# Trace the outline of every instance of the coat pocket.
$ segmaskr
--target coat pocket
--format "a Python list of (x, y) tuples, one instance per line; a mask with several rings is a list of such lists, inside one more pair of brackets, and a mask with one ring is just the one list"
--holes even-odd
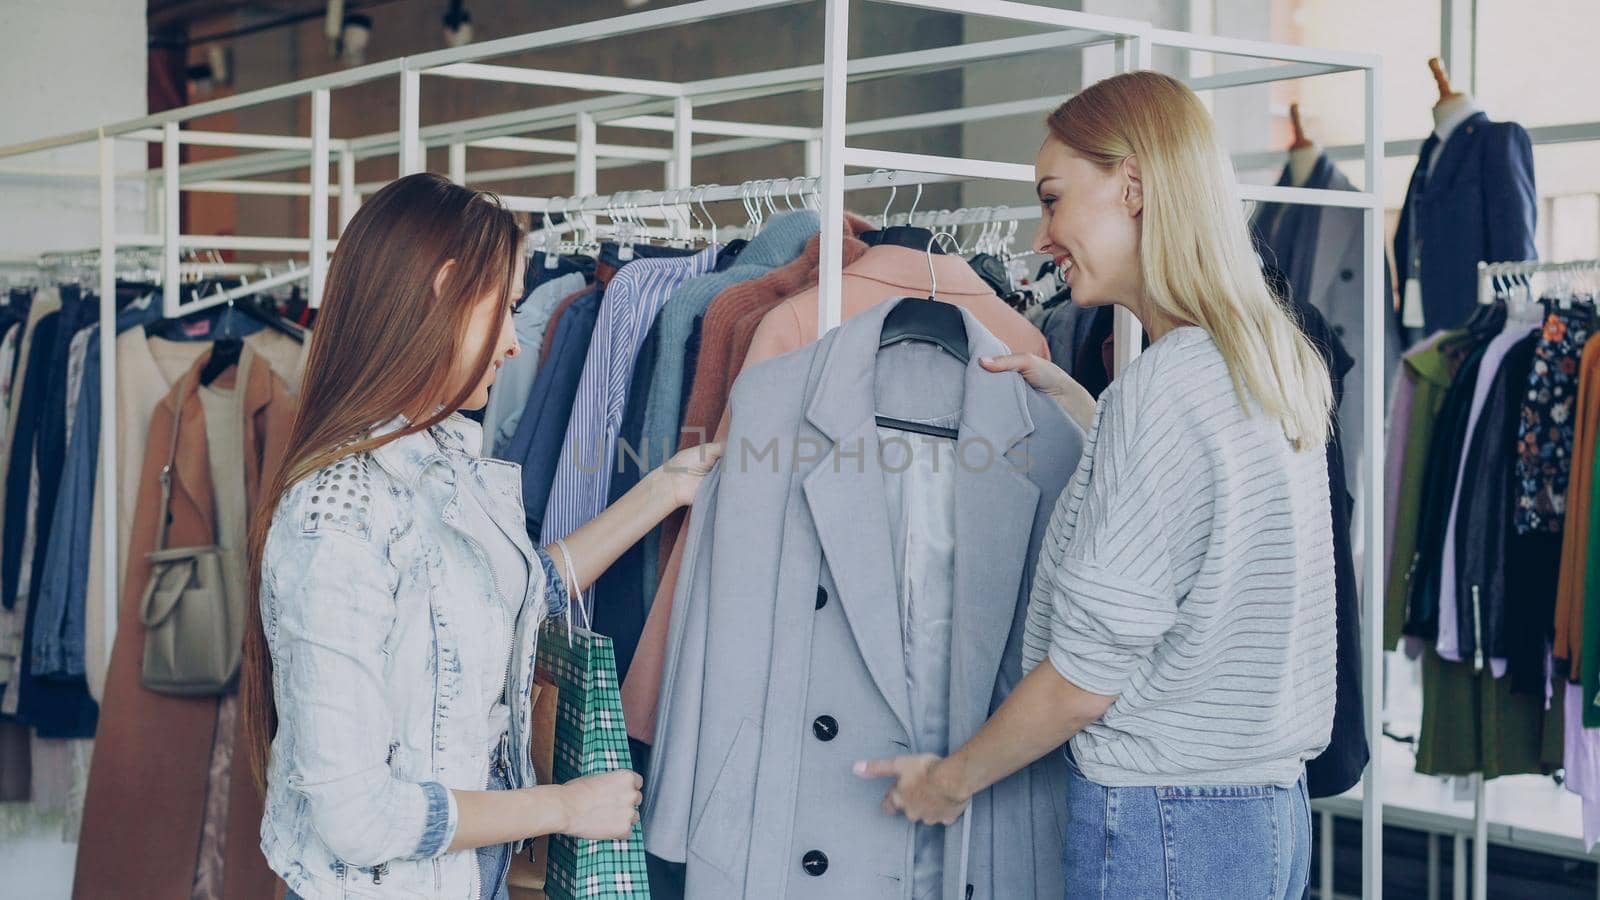
[(691, 830), (689, 850), (730, 877), (736, 876), (735, 866), (748, 852), (750, 814), (753, 802), (755, 757), (759, 742), (758, 727), (750, 719), (743, 719), (713, 782), (705, 804)]

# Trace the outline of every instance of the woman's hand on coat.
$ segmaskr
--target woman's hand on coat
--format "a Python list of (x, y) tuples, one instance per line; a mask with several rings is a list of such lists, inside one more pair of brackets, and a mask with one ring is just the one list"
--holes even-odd
[(562, 833), (582, 838), (619, 840), (629, 837), (633, 825), (639, 821), (638, 807), (642, 804), (642, 777), (631, 770), (620, 770), (579, 778), (561, 785), (561, 800), (564, 811)]
[(888, 815), (903, 815), (913, 822), (926, 825), (952, 825), (960, 816), (971, 799), (943, 780), (939, 766), (943, 758), (933, 754), (919, 754), (856, 763), (854, 772), (861, 778), (895, 778), (895, 783), (887, 790), (882, 806)]
[(660, 472), (661, 487), (675, 508), (691, 505), (702, 482), (723, 455), (725, 446), (721, 443), (712, 442), (685, 449), (677, 453), (655, 472)]
[(1055, 400), (1069, 416), (1087, 432), (1093, 422), (1096, 402), (1086, 389), (1057, 365), (1034, 354), (1012, 354), (998, 357), (985, 357), (980, 361), (986, 370), (992, 372), (1013, 371), (1019, 373), (1030, 386)]

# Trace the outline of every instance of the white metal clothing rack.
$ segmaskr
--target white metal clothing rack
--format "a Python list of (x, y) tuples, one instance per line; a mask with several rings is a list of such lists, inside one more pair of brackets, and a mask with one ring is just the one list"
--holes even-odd
[[(163, 313), (175, 317), (216, 302), (214, 298), (185, 303), (177, 292), (179, 252), (187, 246), (307, 255), (311, 303), (319, 302), (333, 242), (329, 235), (329, 198), (338, 197), (340, 227), (353, 215), (360, 191), (353, 174), (357, 160), (397, 154), (401, 175), (422, 171), (427, 148), (448, 147), (450, 173), (466, 179), (466, 148), (474, 146), (570, 156), (572, 161), (476, 174), (481, 179), (572, 172), (574, 196), (596, 196), (598, 171), (617, 165), (660, 163), (668, 193), (691, 187), (694, 158), (800, 141), (806, 147), (806, 175), (820, 176), (823, 280), (819, 332), (840, 321), (841, 252), (845, 191), (878, 185), (850, 169), (895, 170), (897, 183), (987, 179), (1033, 183), (1032, 167), (1012, 163), (863, 149), (849, 144), (856, 137), (1049, 110), (1059, 96), (851, 123), (846, 113), (846, 86), (864, 81), (956, 68), (988, 60), (1094, 46), (1114, 47), (1118, 72), (1151, 67), (1151, 50), (1159, 46), (1266, 61), (1271, 65), (1185, 80), (1198, 91), (1359, 70), (1365, 77), (1364, 190), (1348, 192), (1240, 185), (1240, 199), (1363, 209), (1366, 278), (1364, 320), (1366, 458), (1382, 470), (1382, 357), (1384, 314), (1380, 163), (1383, 147), (1378, 57), (1156, 29), (1146, 22), (1068, 11), (1013, 0), (855, 0), (1007, 20), (1036, 27), (1039, 34), (871, 57), (848, 58), (852, 0), (702, 0), (675, 6), (380, 62), (76, 133), (0, 148), (1, 158), (94, 141), (99, 145), (101, 328), (113, 330), (116, 249), (133, 246), (159, 248), (165, 273)], [(541, 70), (488, 63), (511, 54), (594, 42), (805, 2), (825, 5), (823, 63), (680, 83)], [(179, 233), (179, 198), (183, 189), (308, 195), (308, 237), (214, 237)], [(599, 93), (598, 97), (466, 120), (421, 125), (422, 76), (557, 86)], [(119, 139), (162, 144), (155, 234), (118, 234), (116, 220), (114, 142)], [(354, 85), (397, 78), (401, 113), (396, 131), (334, 141), (329, 132), (331, 92)], [(181, 131), (180, 124), (203, 116), (302, 96), (311, 98), (310, 135), (286, 136)], [(1363, 568), (1365, 721), (1369, 745), (1380, 746), (1382, 554), (1368, 554)], [(702, 118), (702, 111), (728, 102), (819, 89), (823, 96), (823, 120), (814, 128)], [(1364, 897), (1381, 897), (1381, 795), (1376, 751), (1362, 791)], [(107, 617), (116, 616), (116, 489), (103, 489)], [(670, 132), (671, 148), (632, 148), (598, 141), (600, 126)], [(226, 160), (178, 164), (182, 143), (259, 150)], [(1140, 347), (1138, 322), (1118, 311), (1117, 367), (1130, 362)], [(1370, 483), (1362, 509), (1369, 546), (1383, 545), (1381, 503)], [(115, 341), (102, 341), (102, 391), (115, 395)], [(114, 404), (105, 404), (101, 458), (116, 459)], [(252, 176), (310, 167), (306, 184), (251, 182)], [(510, 198), (515, 209), (548, 209), (551, 198)], [(527, 134), (571, 128), (572, 141), (538, 140)], [(696, 133), (730, 139), (695, 144)], [(646, 195), (631, 202), (664, 202)]]

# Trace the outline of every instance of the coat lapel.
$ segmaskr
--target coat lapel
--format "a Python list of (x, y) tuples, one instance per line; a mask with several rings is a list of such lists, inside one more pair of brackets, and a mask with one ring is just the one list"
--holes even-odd
[(1436, 166), (1429, 172), (1425, 184), (1425, 191), (1430, 194), (1446, 191), (1450, 189), (1476, 141), (1477, 132), (1488, 124), (1487, 115), (1480, 111), (1467, 118), (1451, 134), (1439, 156)]
[(875, 684), (906, 733), (912, 731), (893, 550), (873, 406), (877, 345), (884, 315), (893, 304), (879, 304), (833, 332), (821, 374), (807, 406), (807, 418), (830, 444), (817, 464), (803, 479), (803, 488), (829, 571), (859, 652)]
[(1035, 430), (1026, 405), (1027, 386), (1018, 375), (987, 373), (978, 363), (979, 357), (1005, 352), (969, 315), (967, 323), (972, 355), (966, 377), (955, 489), (956, 521), (955, 599), (952, 625), (949, 736), (952, 750), (970, 738), (988, 717), (999, 669), (1016, 616), (1030, 539), (1040, 495), (1038, 487), (1024, 475), (1028, 465), (1026, 445), (1018, 446)]
[(893, 556), (884, 485), (875, 426), (870, 417), (848, 433), (831, 437), (835, 443), (804, 481), (804, 489), (826, 561), (834, 579), (838, 598), (872, 679), (906, 732), (912, 731), (902, 645), (897, 582), (892, 565)]

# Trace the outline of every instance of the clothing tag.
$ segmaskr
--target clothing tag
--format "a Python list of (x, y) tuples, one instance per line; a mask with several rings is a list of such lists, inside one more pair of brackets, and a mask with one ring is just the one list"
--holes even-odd
[(202, 338), (208, 335), (211, 330), (211, 322), (207, 319), (200, 319), (192, 321), (182, 322), (181, 327), (183, 332), (187, 337), (194, 338)]
[(1402, 306), (1402, 324), (1408, 328), (1421, 328), (1425, 326), (1422, 299), (1419, 280), (1415, 278), (1408, 278), (1405, 284)]

